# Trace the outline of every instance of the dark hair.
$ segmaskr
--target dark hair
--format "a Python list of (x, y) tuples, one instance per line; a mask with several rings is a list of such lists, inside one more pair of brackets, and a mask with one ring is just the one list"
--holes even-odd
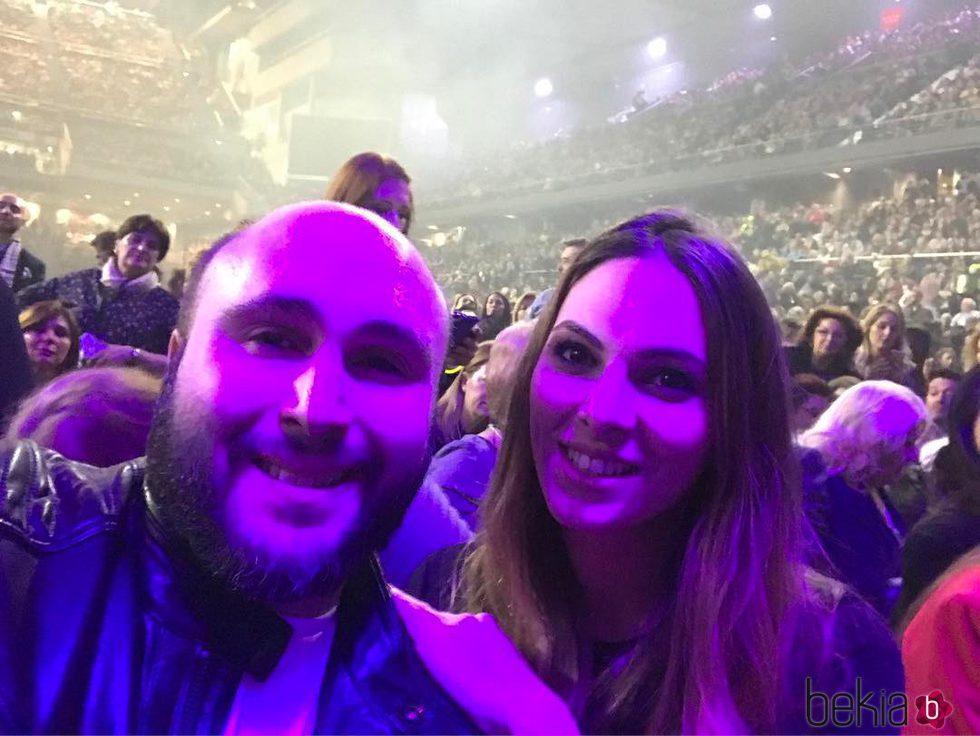
[(115, 246), (117, 238), (117, 231), (107, 230), (99, 233), (94, 236), (90, 244), (95, 249), (98, 254), (111, 254)]
[(844, 328), (846, 335), (845, 345), (841, 352), (847, 358), (848, 366), (855, 352), (861, 344), (863, 337), (863, 331), (858, 322), (846, 308), (836, 307), (832, 305), (820, 305), (811, 312), (804, 326), (801, 342), (811, 350), (815, 331), (820, 322), (825, 319), (833, 319), (838, 321)]
[(74, 315), (65, 303), (58, 300), (49, 300), (35, 303), (23, 309), (19, 314), (18, 321), (22, 333), (46, 322), (50, 319), (57, 317), (63, 318), (68, 326), (71, 344), (65, 359), (59, 369), (59, 373), (66, 372), (78, 366), (80, 347), (80, 328)]
[(980, 409), (980, 365), (967, 373), (959, 384), (952, 398), (946, 420), (949, 441), (947, 446), (941, 449), (936, 459), (937, 484), (951, 502), (959, 508), (980, 514), (980, 450), (974, 442), (974, 428)]
[(582, 248), (586, 247), (589, 243), (588, 239), (584, 238), (572, 238), (563, 241), (561, 245), (562, 250), (569, 247), (578, 248)]
[[(326, 199), (362, 207), (367, 205), (380, 185), (387, 180), (400, 180), (411, 185), (411, 179), (403, 167), (394, 159), (375, 152), (365, 152), (354, 156), (344, 163), (329, 182), (325, 195)], [(412, 199), (405, 227), (406, 232), (410, 229), (414, 216), (414, 203)]]
[(158, 261), (162, 261), (169, 250), (170, 244), (170, 235), (163, 223), (147, 214), (132, 215), (125, 220), (116, 232), (117, 239), (121, 240), (131, 233), (145, 231), (150, 231), (157, 237), (159, 244)]
[(935, 379), (945, 379), (959, 383), (963, 378), (962, 374), (951, 369), (941, 368), (937, 368), (930, 371), (927, 377), (927, 384)]
[(910, 349), (913, 362), (921, 366), (928, 357), (931, 349), (932, 342), (932, 338), (929, 332), (925, 329), (918, 327), (908, 327), (906, 331), (907, 342)]
[[(506, 295), (498, 291), (490, 293), (487, 297), (482, 308), (478, 327), (482, 340), (493, 340), (504, 329), (512, 324), (513, 320), (513, 310), (510, 302)], [(504, 304), (504, 308), (499, 312), (493, 315), (489, 315), (487, 311), (487, 307), (490, 297), (496, 296), (503, 300)]]
[(516, 376), (498, 466), (508, 472), (494, 474), (482, 508), (483, 526), (464, 570), (465, 598), (470, 609), (490, 612), (545, 681), (562, 692), (590, 676), (580, 670), (583, 641), (574, 621), (574, 593), (581, 588), (569, 559), (560, 526), (547, 508), (531, 448), (531, 379), (560, 309), (574, 287), (593, 270), (616, 259), (642, 258), (661, 253), (686, 277), (697, 297), (706, 331), (709, 384), (707, 391), (709, 450), (701, 477), (689, 491), (689, 519), (677, 530), (678, 556), (663, 618), (642, 634), (625, 669), (601, 673), (591, 690), (585, 730), (658, 733), (676, 732), (717, 703), (730, 702), (751, 732), (774, 730), (779, 706), (772, 699), (787, 663), (786, 640), (794, 613), (812, 610), (802, 568), (799, 471), (790, 436), (787, 375), (779, 334), (762, 290), (736, 251), (679, 212), (657, 211), (620, 224), (592, 241), (559, 280), (555, 293), (539, 319)]

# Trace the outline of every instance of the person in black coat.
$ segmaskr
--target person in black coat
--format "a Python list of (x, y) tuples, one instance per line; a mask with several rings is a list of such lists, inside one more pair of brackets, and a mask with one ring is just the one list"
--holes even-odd
[(29, 286), (44, 281), (47, 266), (41, 260), (24, 248), (17, 237), (17, 233), (25, 223), (26, 208), (22, 200), (16, 194), (7, 193), (0, 195), (0, 279), (17, 292)]
[(18, 309), (12, 292), (5, 282), (0, 281), (0, 357), (2, 355), (0, 375), (0, 431), (4, 428), (7, 419), (22, 398), (31, 390), (33, 383), (31, 367), (21, 330), (18, 321)]
[(935, 510), (914, 526), (908, 536), (902, 551), (902, 591), (892, 621), (900, 621), (910, 605), (962, 555), (980, 543), (980, 368), (974, 368), (959, 385), (951, 403), (948, 418), (949, 443), (938, 452), (934, 465), (937, 489), (944, 499)]

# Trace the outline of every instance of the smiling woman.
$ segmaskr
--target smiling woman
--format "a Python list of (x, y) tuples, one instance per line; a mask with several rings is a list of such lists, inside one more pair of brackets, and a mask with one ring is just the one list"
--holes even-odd
[[(663, 210), (621, 224), (591, 242), (564, 275), (537, 326), (517, 377), (498, 467), (482, 511), (483, 529), (465, 557), (457, 600), (473, 611), (490, 611), (544, 679), (567, 699), (585, 732), (616, 733), (807, 731), (803, 698), (805, 676), (832, 692), (853, 685), (855, 674), (885, 690), (902, 690), (898, 652), (881, 620), (831, 581), (810, 574), (802, 562), (800, 491), (786, 403), (788, 381), (777, 332), (763, 294), (738, 254), (682, 215)], [(847, 653), (840, 631), (857, 631), (873, 651), (877, 672), (868, 672)]]

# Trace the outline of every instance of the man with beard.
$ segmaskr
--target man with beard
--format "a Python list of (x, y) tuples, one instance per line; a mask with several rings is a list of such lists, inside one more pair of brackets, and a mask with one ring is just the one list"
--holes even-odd
[(377, 217), (338, 203), (311, 203), (285, 208), (212, 246), (190, 275), (145, 461), (103, 470), (72, 464), (27, 442), (4, 457), (0, 485), (0, 731), (79, 733), (467, 733), (475, 731), (575, 730), (565, 706), (532, 675), (491, 619), (481, 616), (445, 617), (385, 585), (374, 556), (397, 526), (423, 475), (430, 418), (447, 337), (446, 308), (422, 259), (403, 236)]
[(26, 210), (24, 203), (17, 195), (9, 193), (0, 194), (0, 277), (15, 292), (33, 284), (42, 282), (45, 277), (46, 265), (22, 246), (17, 234), (25, 222)]

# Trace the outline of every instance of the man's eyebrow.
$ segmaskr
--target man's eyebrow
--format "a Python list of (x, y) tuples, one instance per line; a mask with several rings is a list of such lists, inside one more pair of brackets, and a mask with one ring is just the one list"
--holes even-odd
[(231, 324), (258, 319), (270, 319), (278, 321), (304, 323), (314, 322), (318, 325), (322, 322), (317, 311), (306, 299), (273, 296), (269, 295), (255, 298), (233, 306), (226, 310), (220, 318), (222, 322)]
[(383, 320), (373, 320), (359, 326), (354, 332), (355, 336), (363, 336), (382, 339), (392, 342), (401, 343), (420, 352), (430, 361), (435, 359), (431, 346), (421, 339), (418, 333), (402, 325)]

